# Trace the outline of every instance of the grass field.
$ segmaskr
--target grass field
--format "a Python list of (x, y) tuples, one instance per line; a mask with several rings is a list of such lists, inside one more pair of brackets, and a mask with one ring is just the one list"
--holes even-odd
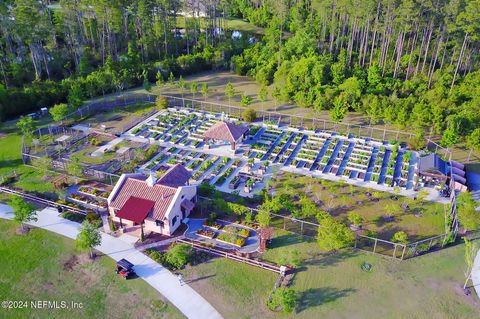
[(271, 317), (271, 313), (265, 305), (265, 301), (269, 293), (273, 287), (277, 278), (274, 273), (251, 266), (235, 262), (222, 258), (216, 258), (193, 267), (187, 267), (183, 272), (185, 281), (204, 297), (211, 304), (226, 318), (252, 318), (253, 313), (255, 318), (260, 318)]
[[(462, 292), (464, 263), (463, 259), (464, 245), (460, 245), (405, 261), (400, 262), (369, 254), (348, 250), (332, 255), (324, 255), (313, 241), (278, 230), (270, 248), (265, 255), (264, 259), (277, 262), (285, 255), (296, 249), (304, 261), (294, 279), (292, 287), (297, 293), (300, 301), (294, 314), (271, 313), (263, 304), (275, 280), (273, 275), (259, 269), (223, 259), (215, 259), (207, 263), (196, 266), (187, 270), (187, 280), (201, 277), (191, 285), (227, 318), (437, 318), (476, 318), (480, 316), (480, 305), (476, 296), (465, 296)], [(365, 272), (360, 267), (363, 262), (369, 262), (373, 267), (371, 272)]]
[(142, 280), (138, 279), (126, 281), (114, 274), (114, 261), (107, 257), (101, 257), (94, 261), (89, 260), (86, 256), (75, 251), (73, 241), (40, 229), (33, 229), (26, 235), (15, 235), (16, 226), (13, 222), (0, 220), (0, 262), (1, 266), (0, 283), (0, 294), (1, 300), (32, 300), (71, 301), (83, 303), (83, 309), (69, 310), (39, 310), (32, 309), (12, 310), (2, 310), (0, 317), (5, 318), (161, 318), (182, 318), (181, 313), (171, 305), (163, 301), (158, 293)]
[[(445, 233), (445, 221), (443, 204), (431, 202), (424, 202), (409, 200), (401, 196), (396, 201), (391, 198), (392, 194), (384, 192), (375, 192), (370, 190), (379, 200), (375, 202), (369, 199), (365, 194), (367, 188), (339, 184), (341, 183), (305, 176), (301, 176), (290, 173), (280, 173), (272, 180), (271, 184), (277, 195), (288, 194), (292, 199), (303, 193), (316, 202), (318, 207), (328, 212), (337, 219), (349, 225), (348, 213), (353, 211), (359, 214), (364, 218), (363, 229), (375, 232), (378, 238), (390, 240), (394, 233), (398, 231), (403, 231), (407, 233), (410, 242)], [(386, 205), (394, 205), (400, 209), (394, 216), (394, 220), (390, 222), (385, 222), (382, 217), (386, 212)], [(408, 201), (409, 209), (405, 210), (399, 206), (406, 200)], [(311, 221), (316, 222), (315, 217)], [(420, 212), (422, 217), (417, 216)]]
[(14, 185), (27, 191), (46, 192), (53, 192), (53, 184), (45, 181), (43, 178), (43, 174), (36, 169), (23, 165), (21, 154), (21, 145), (22, 137), (16, 133), (11, 133), (0, 138), (0, 177), (12, 175), (14, 172), (20, 176), (19, 180)]

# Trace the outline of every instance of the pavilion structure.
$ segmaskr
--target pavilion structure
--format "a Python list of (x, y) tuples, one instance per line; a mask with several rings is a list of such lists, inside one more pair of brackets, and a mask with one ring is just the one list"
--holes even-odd
[(203, 135), (205, 142), (206, 147), (209, 148), (214, 145), (221, 145), (230, 144), (231, 149), (235, 151), (237, 147), (244, 139), (245, 135), (248, 131), (247, 127), (243, 125), (239, 125), (229, 122), (223, 121), (219, 121), (210, 127)]

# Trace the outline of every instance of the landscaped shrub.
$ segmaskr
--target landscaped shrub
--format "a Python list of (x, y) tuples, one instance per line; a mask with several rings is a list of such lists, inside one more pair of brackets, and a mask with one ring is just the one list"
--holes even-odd
[(392, 242), (395, 242), (403, 244), (407, 244), (408, 242), (408, 235), (403, 231), (399, 231), (395, 233), (391, 239)]
[(3, 186), (8, 185), (14, 182), (15, 181), (15, 177), (13, 176), (6, 176), (5, 178), (4, 176), (2, 180), (0, 180), (0, 186)]
[(281, 289), (283, 288), (278, 288), (272, 293), (271, 298), (267, 301), (267, 305), (270, 310), (274, 311), (278, 311), (280, 310), (286, 313), (290, 313), (294, 311), (296, 306), (298, 302), (298, 298), (296, 293), (293, 289), (287, 288)]
[(238, 237), (235, 241), (235, 245), (242, 247), (245, 245), (245, 240), (244, 238), (240, 238)]
[(192, 249), (189, 245), (183, 244), (172, 244), (169, 249), (165, 254), (165, 261), (175, 269), (180, 269), (184, 267), (189, 261), (191, 257), (192, 253)]
[(206, 221), (205, 220), (204, 226), (210, 227), (216, 229), (220, 229), (221, 227), (221, 225), (216, 222), (217, 215), (215, 213), (211, 213), (213, 214), (210, 214)]
[(66, 212), (62, 214), (61, 217), (68, 220), (76, 222), (81, 223), (85, 220), (85, 216), (77, 213), (67, 212)]
[(149, 147), (145, 153), (145, 160), (147, 161), (154, 157), (159, 151), (160, 149), (159, 145), (155, 145), (157, 144), (149, 146)]
[(165, 254), (153, 249), (149, 249), (144, 252), (149, 256), (149, 257), (158, 263), (165, 265)]
[[(251, 108), (247, 108), (242, 114), (243, 119), (248, 122), (254, 122), (257, 116), (255, 109)], [(254, 133), (252, 134), (251, 132), (251, 135), (254, 135)]]
[(206, 197), (211, 197), (214, 193), (215, 195), (215, 186), (211, 185), (208, 183), (203, 183), (197, 188), (198, 190), (198, 195)]
[(337, 222), (331, 217), (325, 217), (320, 221), (320, 225), (318, 229), (317, 241), (321, 249), (327, 251), (334, 251), (351, 245), (354, 239), (354, 235), (350, 229), (341, 223)]
[(249, 237), (250, 235), (250, 230), (242, 228), (241, 228), (238, 233), (241, 236), (245, 237)]
[(89, 212), (86, 216), (86, 221), (87, 219), (90, 223), (95, 224), (100, 222), (100, 218), (97, 214), (93, 212)]
[(348, 219), (353, 225), (358, 227), (359, 226), (363, 223), (364, 220), (362, 216), (359, 214), (355, 212), (350, 212), (348, 215)]

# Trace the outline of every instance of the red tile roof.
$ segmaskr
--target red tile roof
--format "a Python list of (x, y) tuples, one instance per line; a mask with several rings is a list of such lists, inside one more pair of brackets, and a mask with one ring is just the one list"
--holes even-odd
[(227, 141), (233, 143), (241, 137), (248, 129), (245, 125), (237, 125), (233, 123), (228, 122), (220, 121), (211, 126), (204, 134), (204, 137), (218, 140)]
[(191, 177), (191, 173), (180, 164), (176, 164), (162, 175), (156, 183), (161, 184), (167, 186), (174, 187), (185, 186)]
[(116, 214), (117, 217), (135, 222), (136, 223), (142, 223), (154, 206), (155, 202), (151, 200), (148, 200), (132, 196), (126, 201), (126, 202), (123, 206)]
[(121, 209), (132, 196), (153, 201), (155, 202), (152, 213), (153, 220), (163, 220), (170, 204), (177, 190), (176, 188), (162, 185), (158, 183), (151, 187), (147, 185), (146, 181), (132, 177), (127, 177), (124, 181), (113, 200), (111, 201), (110, 206), (116, 209)]
[(186, 185), (191, 175), (180, 163), (171, 168), (152, 186), (148, 186), (146, 179), (146, 176), (135, 176), (137, 177), (127, 176), (109, 205), (115, 209), (121, 209), (126, 205), (129, 198), (134, 197), (155, 202), (151, 216), (154, 220), (163, 220), (178, 187)]

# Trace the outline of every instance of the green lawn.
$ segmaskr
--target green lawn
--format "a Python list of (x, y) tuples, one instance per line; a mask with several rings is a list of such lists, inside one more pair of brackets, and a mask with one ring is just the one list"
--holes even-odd
[[(442, 234), (445, 232), (443, 204), (431, 202), (409, 201), (409, 210), (400, 209), (391, 222), (385, 222), (381, 216), (386, 214), (385, 206), (390, 205), (400, 206), (406, 199), (400, 195), (398, 200), (391, 199), (392, 193), (369, 191), (375, 195), (380, 195), (378, 202), (369, 200), (365, 194), (366, 188), (353, 186), (306, 176), (301, 176), (283, 172), (273, 178), (271, 184), (277, 195), (288, 194), (293, 198), (302, 194), (306, 194), (315, 201), (320, 208), (327, 211), (337, 219), (349, 225), (347, 217), (349, 212), (354, 211), (364, 217), (363, 229), (375, 232), (378, 238), (390, 240), (394, 233), (398, 231), (405, 231), (409, 237), (410, 242)], [(416, 217), (416, 213), (421, 213), (421, 217)], [(310, 220), (316, 222), (315, 217)], [(276, 225), (280, 228), (284, 225)]]
[[(292, 283), (292, 287), (298, 294), (299, 302), (296, 312), (292, 314), (272, 313), (263, 305), (275, 281), (274, 274), (246, 265), (223, 259), (218, 259), (190, 268), (185, 272), (187, 280), (195, 280), (191, 285), (221, 312), (225, 318), (400, 318), (479, 318), (480, 310), (477, 296), (465, 296), (462, 291), (464, 263), (463, 259), (464, 245), (460, 245), (401, 262), (378, 256), (350, 250), (345, 250), (333, 255), (326, 255), (319, 250), (315, 241), (307, 239), (279, 230), (270, 247), (264, 256), (265, 260), (277, 262), (296, 249), (303, 260)], [(373, 267), (371, 272), (365, 272), (360, 267), (363, 262), (369, 262)]]
[[(401, 262), (395, 261), (377, 256), (351, 250), (347, 250), (325, 257), (314, 242), (305, 243), (302, 238), (279, 231), (273, 242), (273, 248), (265, 254), (265, 259), (274, 260), (295, 248), (305, 260), (294, 280), (293, 287), (299, 293), (300, 301), (295, 318), (456, 318), (474, 318), (480, 316), (477, 296), (466, 297), (461, 290), (464, 279), (463, 273), (464, 265), (464, 245), (460, 245)], [(368, 274), (359, 267), (365, 261), (374, 267)], [(296, 244), (299, 240), (303, 243)]]
[(21, 157), (21, 143), (22, 139), (21, 136), (15, 133), (10, 133), (4, 137), (0, 137), (0, 176), (8, 176), (14, 173), (19, 174), (19, 180), (14, 185), (26, 191), (47, 192), (52, 192), (54, 191), (52, 183), (45, 180), (42, 173), (35, 169), (27, 166), (24, 166)]
[(274, 273), (255, 267), (236, 262), (222, 258), (216, 258), (193, 267), (188, 266), (183, 272), (185, 281), (190, 285), (206, 299), (226, 318), (252, 318), (252, 313), (257, 318), (263, 318), (272, 315), (265, 305), (265, 301), (269, 293), (273, 288), (277, 277)]
[(100, 146), (88, 146), (75, 153), (71, 154), (73, 156), (78, 157), (78, 158), (82, 163), (89, 164), (102, 164), (114, 159), (117, 155), (117, 153), (115, 152), (108, 152), (103, 154), (103, 155), (95, 157), (91, 156), (91, 152), (92, 153), (97, 150)]
[(107, 257), (102, 257), (94, 261), (89, 260), (85, 254), (76, 252), (73, 241), (61, 236), (39, 229), (34, 229), (26, 235), (15, 235), (16, 226), (13, 222), (0, 220), (0, 262), (1, 266), (0, 287), (0, 300), (41, 300), (74, 301), (83, 303), (83, 309), (71, 310), (34, 310), (30, 309), (14, 310), (2, 310), (2, 318), (146, 318), (182, 318), (181, 313), (175, 308), (162, 300), (160, 295), (140, 278), (126, 281), (114, 274), (114, 261)]

